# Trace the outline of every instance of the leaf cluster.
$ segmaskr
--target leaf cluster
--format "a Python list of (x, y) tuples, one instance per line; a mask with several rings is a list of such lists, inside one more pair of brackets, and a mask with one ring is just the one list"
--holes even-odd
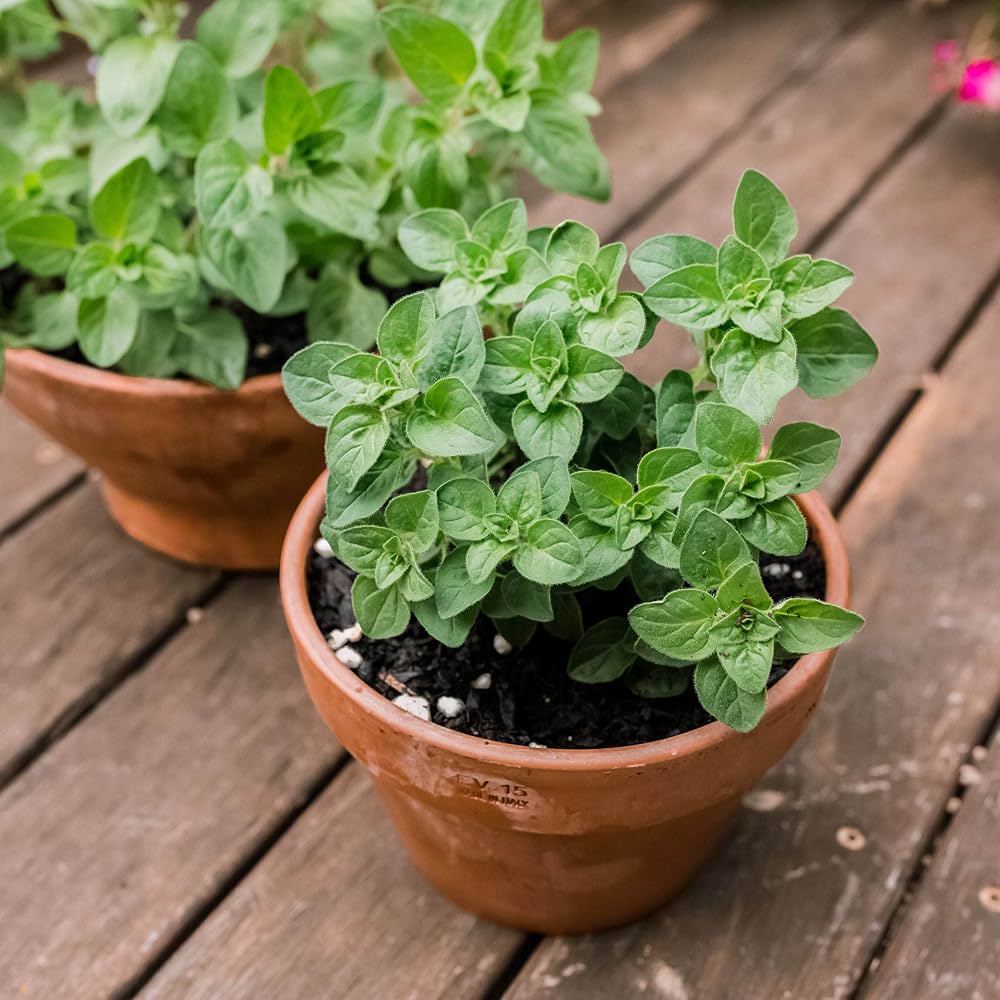
[[(4, 342), (54, 351), (76, 344), (90, 363), (144, 376), (188, 375), (229, 390), (238, 386), (245, 375), (247, 344), (242, 316), (299, 317), (311, 340), (347, 340), (364, 349), (396, 290), (429, 283), (432, 276), (402, 252), (396, 238), (399, 222), (419, 209), (446, 209), (460, 219), (473, 218), (508, 192), (516, 169), (525, 166), (551, 187), (590, 197), (608, 197), (607, 171), (587, 121), (599, 108), (590, 96), (599, 46), (595, 32), (579, 31), (557, 43), (544, 40), (540, 0), (376, 4), (375, 0), (217, 0), (201, 14), (191, 39), (179, 36), (181, 6), (169, 0), (57, 0), (53, 8), (34, 0), (0, 3), (0, 67), (12, 65), (0, 105), (5, 128), (0, 147), (0, 267), (17, 270), (17, 294), (0, 315)], [(95, 105), (82, 92), (22, 80), (20, 61), (49, 51), (60, 31), (77, 34), (99, 55)]]
[[(771, 182), (748, 171), (735, 197), (734, 234), (717, 249), (690, 236), (657, 236), (632, 254), (631, 269), (649, 287), (641, 296), (619, 289), (628, 254), (622, 244), (603, 245), (591, 230), (577, 222), (530, 231), (521, 201), (502, 201), (471, 222), (449, 209), (421, 209), (400, 225), (399, 244), (415, 265), (442, 276), (437, 289), (402, 298), (377, 328), (378, 356), (344, 343), (316, 343), (291, 359), (283, 371), (289, 399), (307, 419), (328, 428), (329, 485), (323, 535), (357, 576), (353, 604), (360, 626), (373, 639), (396, 636), (416, 617), (427, 632), (446, 645), (461, 646), (481, 613), (515, 644), (528, 642), (539, 626), (572, 644), (567, 669), (581, 683), (605, 683), (621, 678), (643, 697), (675, 696), (691, 683), (706, 710), (737, 730), (751, 729), (763, 714), (773, 662), (838, 645), (860, 628), (859, 616), (819, 600), (793, 599), (774, 604), (760, 580), (759, 555), (795, 556), (805, 548), (809, 529), (793, 494), (817, 488), (835, 465), (841, 440), (834, 430), (804, 421), (780, 426), (765, 452), (762, 430), (777, 403), (773, 382), (759, 375), (732, 386), (738, 359), (766, 357), (784, 341), (792, 342), (794, 383), (815, 395), (849, 387), (874, 361), (874, 345), (853, 319), (828, 308), (851, 274), (839, 265), (786, 255), (795, 227), (791, 208)], [(663, 315), (681, 283), (700, 288), (682, 314), (702, 359), (693, 371), (670, 370), (654, 390), (626, 373), (619, 358), (647, 344)], [(822, 338), (811, 332), (833, 312), (846, 317)], [(591, 622), (588, 608), (619, 607), (622, 613)]]

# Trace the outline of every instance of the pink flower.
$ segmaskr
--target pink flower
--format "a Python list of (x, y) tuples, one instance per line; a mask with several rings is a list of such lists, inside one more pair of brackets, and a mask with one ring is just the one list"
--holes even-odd
[(972, 62), (966, 68), (958, 92), (959, 101), (981, 105), (991, 110), (1000, 110), (1000, 62), (988, 59)]

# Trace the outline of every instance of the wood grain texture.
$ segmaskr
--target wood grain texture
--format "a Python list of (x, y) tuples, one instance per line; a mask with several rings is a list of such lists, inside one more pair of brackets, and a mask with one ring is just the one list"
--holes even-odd
[(864, 631), (839, 655), (826, 697), (796, 751), (752, 794), (734, 841), (682, 896), (655, 917), (611, 935), (545, 942), (510, 990), (509, 1000), (647, 995), (725, 1000), (748, 997), (845, 998), (860, 979), (953, 788), (958, 767), (1000, 699), (1000, 640), (994, 607), (981, 596), (1000, 590), (1000, 546), (990, 543), (998, 530), (991, 500), (1000, 494), (1000, 466), (981, 457), (1000, 453), (1000, 430), (992, 397), (998, 374), (996, 332), (1000, 325), (1000, 297), (986, 312), (901, 428), (847, 509), (843, 523), (855, 570), (857, 608), (869, 617)]
[(413, 869), (381, 809), (360, 766), (352, 763), (164, 968), (141, 995), (147, 1000), (231, 1000), (250, 997), (334, 997), (338, 1000), (476, 998), (513, 954), (522, 935), (477, 920), (444, 901)]
[(105, 512), (95, 485), (89, 484), (63, 498), (0, 545), (0, 778), (1, 783), (28, 753), (80, 715), (124, 673), (145, 648), (184, 619), (185, 611), (215, 587), (218, 573), (186, 567), (152, 553), (124, 537)]
[(231, 879), (332, 765), (339, 752), (312, 709), (299, 679), (271, 578), (249, 578), (234, 585), (206, 611), (205, 618), (178, 637), (0, 795), (0, 926), (0, 983), (15, 996), (106, 996), (130, 982)]
[(609, 159), (614, 196), (604, 206), (561, 194), (547, 196), (534, 207), (533, 222), (550, 225), (568, 218), (581, 219), (609, 238), (618, 232), (629, 219), (710, 152), (722, 138), (739, 130), (753, 109), (802, 68), (820, 62), (827, 46), (866, 5), (859, 0), (737, 0), (713, 5), (713, 16), (695, 19), (693, 7), (687, 14), (692, 31), (638, 71), (623, 74), (609, 92), (600, 95), (604, 111), (594, 122), (595, 137)]
[(860, 995), (867, 1000), (910, 1000), (925, 996), (940, 1000), (993, 1000), (1000, 995), (1000, 760), (1000, 730), (984, 762), (972, 766), (979, 782), (971, 786), (955, 819), (935, 849), (931, 867), (907, 906), (892, 942)]
[(0, 537), (54, 494), (63, 489), (83, 472), (82, 464), (44, 436), (20, 417), (10, 406), (0, 400)]

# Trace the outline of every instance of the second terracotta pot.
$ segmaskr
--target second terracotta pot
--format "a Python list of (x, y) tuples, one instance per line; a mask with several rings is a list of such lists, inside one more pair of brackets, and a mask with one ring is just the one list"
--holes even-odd
[[(323, 510), (325, 477), (315, 484), (292, 521), (282, 558), (281, 594), (303, 676), (314, 703), (341, 743), (364, 764), (417, 867), (442, 892), (461, 907), (499, 923), (546, 934), (570, 934), (603, 929), (631, 921), (661, 906), (684, 886), (718, 848), (740, 808), (741, 797), (793, 746), (821, 695), (835, 654), (831, 651), (805, 656), (768, 692), (767, 711), (755, 731), (742, 735), (717, 722), (666, 740), (631, 747), (599, 750), (559, 750), (524, 748), (480, 739), (424, 722), (395, 707), (339, 662), (317, 627), (308, 603), (304, 570)], [(849, 598), (849, 567), (839, 528), (825, 503), (814, 493), (797, 498), (827, 563), (827, 600), (846, 606)]]
[(4, 397), (40, 429), (102, 473), (102, 489), (110, 512), (129, 535), (159, 551), (188, 562), (233, 569), (274, 569), (278, 564), (284, 532), (300, 497), (323, 465), (323, 431), (304, 422), (286, 401), (278, 374), (253, 377), (232, 393), (184, 380), (133, 377), (78, 364), (30, 349), (8, 350)]

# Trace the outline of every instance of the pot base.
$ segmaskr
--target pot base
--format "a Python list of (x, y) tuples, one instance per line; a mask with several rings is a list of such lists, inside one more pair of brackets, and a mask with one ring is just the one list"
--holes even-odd
[(271, 515), (258, 511), (243, 517), (235, 510), (214, 511), (189, 507), (139, 496), (117, 486), (104, 477), (101, 486), (106, 505), (112, 517), (129, 536), (150, 548), (183, 562), (229, 570), (275, 570), (278, 566), (282, 543), (288, 520), (287, 510), (280, 510)]

